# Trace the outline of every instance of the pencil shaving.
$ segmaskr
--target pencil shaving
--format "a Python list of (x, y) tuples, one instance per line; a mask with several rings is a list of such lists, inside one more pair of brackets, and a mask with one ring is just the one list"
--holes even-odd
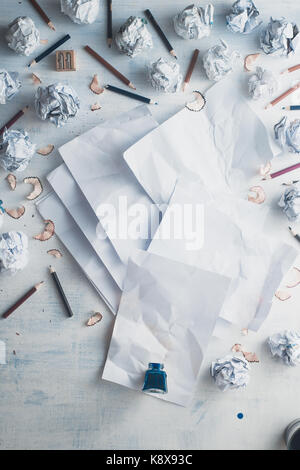
[(275, 297), (282, 301), (285, 301), (289, 299), (290, 297), (291, 299), (291, 294), (286, 291), (280, 290), (278, 290), (277, 292), (276, 290)]
[(242, 345), (237, 343), (235, 344), (233, 344), (235, 345), (231, 348), (232, 352), (242, 352)]
[(44, 231), (37, 235), (33, 237), (34, 239), (42, 241), (46, 241), (48, 240), (54, 235), (55, 231), (55, 227), (54, 223), (50, 220), (45, 220), (44, 222), (46, 225)]
[(37, 153), (40, 155), (46, 156), (50, 154), (54, 149), (54, 145), (50, 144), (46, 146), (37, 150)]
[(242, 352), (244, 357), (248, 362), (253, 363), (253, 362), (258, 363), (259, 361), (258, 357), (257, 357), (256, 353), (249, 352), (243, 351)]
[(92, 315), (86, 323), (86, 326), (92, 326), (101, 321), (103, 317), (101, 313), (97, 312), (93, 315)]
[(265, 164), (267, 165), (261, 165), (260, 167), (259, 174), (263, 177), (267, 176), (270, 173), (272, 166), (271, 167), (271, 162), (270, 161)]
[(33, 187), (34, 188), (32, 192), (27, 196), (26, 195), (26, 199), (31, 200), (33, 200), (40, 196), (42, 194), (43, 190), (42, 184), (38, 177), (28, 177), (23, 180), (25, 184), (31, 184)]
[(50, 249), (52, 250), (48, 250), (47, 253), (48, 254), (53, 256), (58, 259), (63, 257), (62, 253), (57, 249)]
[(191, 102), (188, 102), (185, 107), (191, 111), (196, 112), (197, 112), (201, 111), (204, 107), (206, 103), (206, 101), (203, 95), (198, 91), (193, 91), (193, 93), (195, 96), (195, 100)]
[(252, 71), (252, 67), (255, 62), (256, 62), (258, 58), (261, 54), (259, 53), (253, 53), (255, 54), (250, 54), (245, 57), (244, 60), (244, 67), (245, 71), (250, 72)]
[(90, 106), (92, 107), (90, 108), (92, 112), (93, 111), (100, 110), (102, 108), (100, 104), (96, 103)]
[(248, 195), (248, 201), (251, 202), (258, 204), (262, 204), (265, 201), (266, 197), (265, 193), (262, 187), (258, 186), (254, 186), (250, 188), (249, 191), (254, 193), (255, 195), (256, 196), (252, 196)]
[(13, 190), (13, 192), (16, 188), (17, 182), (15, 175), (14, 175), (10, 173), (11, 174), (8, 174), (6, 178), (11, 190)]
[(297, 267), (293, 267), (293, 271), (295, 275), (294, 280), (289, 283), (285, 286), (288, 288), (293, 288), (300, 284), (300, 271)]
[(96, 73), (93, 77), (93, 79), (89, 86), (92, 92), (98, 95), (102, 93), (103, 93), (104, 89), (99, 84), (97, 75)]
[(19, 219), (20, 218), (24, 215), (25, 211), (25, 207), (24, 206), (20, 206), (20, 207), (12, 209), (5, 209), (5, 212), (11, 217), (15, 219)]
[(34, 85), (38, 85), (42, 83), (42, 81), (36, 74), (32, 73), (31, 77)]

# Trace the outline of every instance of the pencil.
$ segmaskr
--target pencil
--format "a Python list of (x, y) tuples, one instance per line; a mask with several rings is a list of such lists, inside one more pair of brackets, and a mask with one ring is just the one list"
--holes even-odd
[(282, 107), (283, 110), (300, 110), (300, 105), (289, 105), (291, 106)]
[(5, 129), (9, 129), (16, 121), (26, 113), (29, 108), (29, 106), (27, 106), (21, 110), (12, 117), (0, 130), (0, 135), (2, 135), (4, 133)]
[(263, 180), (267, 180), (272, 179), (287, 173), (289, 172), (297, 169), (300, 168), (300, 163), (298, 163), (293, 165), (278, 171), (271, 174), (266, 175), (263, 179)]
[(266, 105), (265, 109), (269, 109), (275, 105), (289, 95), (295, 91), (300, 88), (300, 81), (298, 84), (292, 87), (282, 94), (273, 100), (267, 105)]
[(113, 39), (112, 28), (112, 0), (107, 0), (107, 43), (109, 48), (111, 48)]
[(26, 293), (12, 306), (2, 315), (3, 318), (7, 318), (10, 315), (17, 309), (29, 298), (36, 292), (37, 292), (42, 285), (43, 285), (44, 281), (41, 282), (37, 284), (33, 287)]
[(142, 102), (149, 104), (153, 104), (157, 105), (158, 103), (146, 97), (133, 93), (130, 92), (111, 85), (106, 85), (104, 88), (108, 89), (110, 91), (126, 96), (130, 98), (135, 99)]
[(171, 55), (176, 59), (177, 59), (177, 57), (175, 51), (162, 30), (153, 16), (150, 10), (146, 8), (145, 13), (145, 14), (149, 20), (152, 24), (158, 34), (168, 50)]
[(49, 268), (52, 277), (56, 286), (58, 292), (64, 304), (67, 311), (69, 317), (73, 317), (73, 313), (69, 303), (63, 289), (59, 279), (55, 270), (51, 265)]
[(300, 235), (296, 232), (289, 226), (290, 227), (288, 227), (291, 233), (295, 238), (297, 240), (300, 242)]
[(131, 88), (135, 90), (136, 89), (134, 85), (123, 75), (110, 64), (102, 57), (91, 48), (87, 45), (86, 45), (84, 49), (98, 61), (108, 70), (113, 74), (120, 80)]
[(28, 66), (29, 67), (30, 67), (36, 64), (55, 50), (61, 45), (70, 39), (71, 39), (71, 36), (68, 34), (66, 35), (54, 44), (47, 49), (33, 60)]
[(199, 54), (199, 50), (197, 49), (195, 49), (190, 62), (185, 78), (183, 85), (183, 91), (185, 91), (186, 87), (190, 81), (195, 65)]
[(285, 74), (293, 72), (300, 69), (300, 64), (290, 67), (282, 72), (281, 73), (281, 74)]
[(33, 6), (40, 15), (42, 18), (46, 23), (49, 27), (50, 28), (55, 31), (55, 28), (53, 24), (42, 8), (39, 5), (36, 0), (29, 0)]

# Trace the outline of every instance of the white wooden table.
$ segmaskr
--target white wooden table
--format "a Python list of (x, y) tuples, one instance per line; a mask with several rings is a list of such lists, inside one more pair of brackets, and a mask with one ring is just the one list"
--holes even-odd
[[(272, 360), (264, 341), (268, 335), (284, 328), (300, 328), (300, 287), (294, 289), (292, 298), (284, 303), (275, 299), (271, 314), (258, 333), (244, 338), (234, 327), (223, 341), (213, 339), (207, 352), (193, 406), (187, 410), (100, 380), (113, 325), (113, 317), (65, 249), (55, 237), (44, 244), (31, 238), (44, 226), (32, 203), (26, 202), (26, 214), (18, 222), (6, 216), (2, 231), (23, 230), (30, 237), (30, 266), (12, 279), (0, 279), (0, 312), (38, 281), (47, 280), (43, 289), (6, 321), (0, 321), (0, 339), (7, 344), (7, 365), (0, 365), (0, 449), (280, 449), (284, 447), (282, 436), (285, 426), (299, 414), (300, 368), (288, 368)], [(45, 192), (50, 191), (44, 177), (62, 161), (57, 150), (59, 146), (99, 123), (133, 107), (135, 103), (127, 98), (107, 93), (98, 98), (87, 88), (94, 73), (98, 73), (101, 83), (120, 84), (82, 49), (86, 43), (100, 52), (134, 82), (140, 94), (157, 97), (146, 80), (145, 67), (149, 60), (168, 55), (152, 27), (155, 48), (149, 53), (131, 60), (106, 46), (106, 2), (102, 0), (99, 18), (94, 24), (87, 26), (76, 25), (60, 13), (59, 0), (39, 0), (57, 27), (56, 34), (46, 26), (27, 0), (1, 0), (0, 49), (1, 67), (20, 73), (23, 86), (18, 96), (6, 105), (0, 106), (0, 123), (4, 123), (23, 106), (30, 103), (30, 111), (15, 127), (24, 127), (39, 147), (49, 144), (55, 144), (55, 151), (47, 157), (35, 156), (28, 169), (19, 176), (20, 182), (26, 176), (38, 176), (43, 179)], [(225, 16), (232, 1), (214, 1), (216, 16), (211, 36), (201, 41), (185, 41), (175, 35), (171, 17), (189, 3), (182, 0), (163, 1), (114, 0), (114, 31), (131, 15), (141, 15), (145, 8), (150, 7), (175, 47), (184, 74), (194, 48), (200, 48), (200, 56), (221, 37), (244, 55), (258, 50), (258, 33), (248, 36), (235, 35), (225, 30)], [(66, 47), (76, 49), (79, 71), (70, 73), (55, 73), (55, 55), (51, 55), (30, 71), (26, 66), (32, 58), (19, 57), (7, 47), (4, 37), (7, 24), (20, 15), (29, 15), (36, 23), (43, 37), (52, 42), (68, 32), (73, 37)], [(81, 109), (77, 119), (60, 129), (39, 120), (33, 112), (33, 95), (35, 90), (30, 77), (33, 70), (46, 85), (61, 80), (69, 80), (81, 98)], [(221, 393), (214, 386), (207, 370), (212, 359), (228, 353), (235, 342), (243, 342), (248, 349), (257, 353), (261, 362), (252, 367), (251, 381), (246, 391)], [(286, 15), (300, 24), (300, 8), (294, 0), (257, 0), (262, 19)], [(188, 98), (182, 93), (158, 96), (160, 105), (152, 108), (155, 116), (161, 123), (183, 106)], [(48, 273), (49, 263), (56, 265), (74, 309), (74, 318), (67, 319)], [(0, 196), (6, 207), (13, 207), (25, 199), (29, 187), (20, 183), (14, 193), (8, 190), (4, 171), (0, 169)], [(200, 59), (192, 78), (191, 89), (205, 90), (212, 84), (205, 78)], [(287, 223), (280, 215), (270, 221), (286, 241), (298, 246), (287, 232)], [(105, 314), (102, 322), (92, 328), (85, 328), (84, 323), (94, 309)], [(263, 57), (263, 63), (273, 64), (279, 71), (288, 63), (297, 63), (297, 58), (287, 61)], [(53, 261), (47, 252), (51, 248), (62, 249), (65, 258)], [(276, 204), (280, 187), (279, 182), (270, 189), (268, 196)], [(268, 114), (270, 126), (282, 115), (279, 109)], [(98, 100), (102, 106), (101, 111), (91, 112), (90, 105)], [(238, 412), (245, 414), (241, 421), (237, 417)], [(241, 71), (241, 84), (246, 80)]]

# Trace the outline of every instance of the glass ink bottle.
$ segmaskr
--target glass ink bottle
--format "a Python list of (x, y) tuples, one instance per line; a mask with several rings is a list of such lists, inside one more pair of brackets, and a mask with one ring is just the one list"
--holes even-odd
[(148, 363), (148, 369), (145, 374), (145, 379), (143, 389), (143, 391), (153, 393), (160, 393), (164, 394), (168, 392), (167, 387), (167, 374), (163, 369), (165, 365), (158, 363)]

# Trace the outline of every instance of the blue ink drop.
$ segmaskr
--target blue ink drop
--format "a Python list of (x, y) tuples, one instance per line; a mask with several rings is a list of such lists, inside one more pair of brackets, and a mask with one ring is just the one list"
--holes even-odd
[(237, 418), (241, 420), (241, 418), (242, 420), (244, 416), (243, 413), (238, 413), (237, 416)]

